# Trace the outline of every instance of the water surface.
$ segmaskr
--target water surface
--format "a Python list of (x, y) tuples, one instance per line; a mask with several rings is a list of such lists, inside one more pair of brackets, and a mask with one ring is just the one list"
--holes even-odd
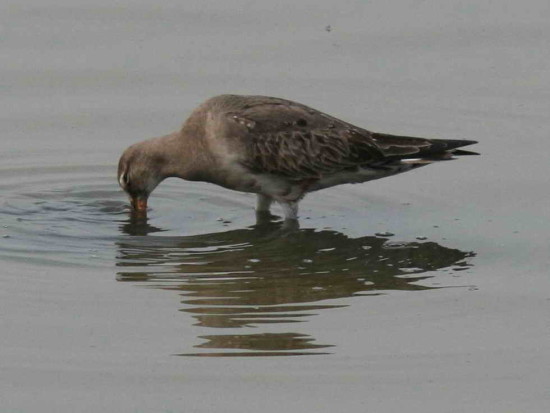
[[(0, 42), (4, 57), (0, 66), (0, 264), (0, 409), (16, 412), (166, 412), (170, 411), (289, 412), (503, 411), (549, 412), (549, 344), (550, 266), (549, 117), (550, 10), (546, 1), (400, 0), (389, 2), (350, 1), (206, 2), (85, 1), (51, 0), (19, 2), (8, 0), (0, 4)], [(468, 157), (362, 185), (341, 186), (307, 196), (301, 206), (301, 229), (288, 232), (278, 217), (256, 222), (253, 197), (205, 184), (167, 180), (153, 193), (148, 221), (132, 216), (115, 179), (118, 156), (133, 142), (175, 131), (193, 108), (208, 97), (223, 93), (266, 94), (296, 100), (372, 130), (403, 135), (477, 140), (482, 157)]]
[[(104, 165), (4, 169), (5, 202), (0, 210), (8, 233), (0, 243), (0, 254), (6, 260), (56, 268), (116, 268), (116, 280), (138, 286), (173, 291), (181, 297), (181, 312), (191, 315), (184, 322), (215, 330), (203, 330), (195, 340), (187, 338), (180, 354), (198, 356), (285, 356), (329, 354), (337, 350), (332, 343), (320, 344), (294, 324), (303, 322), (326, 311), (351, 305), (351, 301), (334, 301), (354, 297), (375, 296), (393, 291), (420, 291), (444, 285), (428, 286), (419, 282), (437, 276), (438, 271), (456, 274), (471, 267), (474, 253), (446, 247), (421, 236), (413, 241), (400, 241), (388, 232), (356, 237), (331, 229), (287, 227), (277, 215), (256, 217), (254, 225), (242, 225), (243, 218), (232, 220), (215, 216), (232, 212), (254, 216), (249, 206), (234, 201), (229, 192), (196, 183), (197, 192), (186, 186), (184, 210), (178, 201), (184, 191), (178, 182), (167, 183), (154, 197), (155, 205), (148, 218), (134, 214), (123, 194), (113, 181), (113, 167)], [(156, 227), (157, 215), (169, 215), (184, 228)], [(285, 324), (272, 332), (271, 324)], [(208, 204), (208, 212), (201, 207), (201, 200)], [(261, 333), (250, 332), (261, 326)], [(176, 235), (181, 231), (190, 235)]]

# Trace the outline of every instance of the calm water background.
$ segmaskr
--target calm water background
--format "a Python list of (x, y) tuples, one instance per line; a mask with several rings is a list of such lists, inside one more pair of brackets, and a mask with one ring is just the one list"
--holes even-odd
[[(6, 0), (0, 6), (0, 122), (2, 129), (0, 156), (0, 412), (121, 412), (422, 411), (547, 412), (550, 408), (550, 242), (549, 152), (550, 148), (550, 7), (548, 1), (345, 1), (211, 2), (81, 1), (55, 0), (20, 2)], [(341, 186), (305, 198), (300, 232), (283, 233), (278, 221), (255, 224), (252, 197), (204, 184), (168, 180), (153, 194), (148, 222), (133, 220), (114, 176), (119, 154), (130, 143), (176, 130), (196, 104), (218, 93), (267, 94), (297, 100), (372, 130), (430, 137), (477, 139), (482, 156), (465, 158), (360, 186)]]

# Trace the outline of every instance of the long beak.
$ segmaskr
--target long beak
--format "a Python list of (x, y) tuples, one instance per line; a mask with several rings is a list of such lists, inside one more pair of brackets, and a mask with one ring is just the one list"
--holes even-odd
[(147, 210), (147, 198), (141, 197), (132, 197), (131, 200), (131, 204), (133, 209), (138, 212), (145, 213)]

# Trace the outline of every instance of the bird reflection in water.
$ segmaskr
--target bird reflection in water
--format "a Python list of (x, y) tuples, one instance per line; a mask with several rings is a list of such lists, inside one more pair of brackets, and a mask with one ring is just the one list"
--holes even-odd
[[(117, 243), (119, 251), (117, 259), (119, 281), (145, 283), (156, 288), (177, 291), (182, 297), (183, 311), (192, 315), (197, 326), (215, 328), (239, 328), (263, 326), (264, 331), (268, 324), (290, 324), (302, 322), (321, 311), (350, 305), (329, 303), (325, 301), (364, 295), (376, 295), (393, 290), (419, 291), (432, 288), (417, 283), (433, 276), (430, 272), (450, 267), (466, 269), (472, 265), (466, 260), (474, 253), (444, 247), (434, 242), (394, 242), (385, 237), (371, 236), (351, 238), (340, 232), (326, 230), (304, 229), (282, 231), (280, 224), (264, 220), (254, 227), (190, 236), (155, 236), (161, 229), (149, 225), (145, 218), (133, 217), (120, 228), (123, 233), (133, 236), (121, 238)], [(331, 344), (315, 344), (315, 338), (295, 332), (275, 333), (264, 332), (255, 334), (214, 334), (198, 336), (205, 342), (194, 347), (208, 351), (180, 354), (190, 356), (262, 356), (327, 354)]]

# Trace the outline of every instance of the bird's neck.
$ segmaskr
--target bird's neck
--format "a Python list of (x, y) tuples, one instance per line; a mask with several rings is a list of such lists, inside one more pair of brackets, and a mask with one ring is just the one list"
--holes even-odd
[(162, 173), (165, 178), (170, 177), (178, 177), (186, 180), (197, 181), (209, 181), (208, 171), (212, 171), (215, 164), (215, 160), (208, 149), (204, 136), (204, 122), (198, 122), (194, 113), (190, 118), (183, 126), (181, 130), (160, 138), (154, 144), (159, 152), (160, 150), (166, 158), (164, 164)]

